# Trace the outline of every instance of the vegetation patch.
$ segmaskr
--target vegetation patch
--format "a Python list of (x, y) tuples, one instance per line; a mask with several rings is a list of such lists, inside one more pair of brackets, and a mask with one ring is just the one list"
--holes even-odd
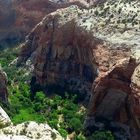
[[(76, 140), (90, 140), (90, 138), (85, 138), (83, 134), (83, 125), (85, 117), (86, 111), (84, 107), (80, 104), (75, 103), (76, 95), (71, 96), (71, 93), (65, 93), (64, 97), (56, 94), (52, 96), (47, 97), (42, 91), (36, 93), (34, 100), (31, 100), (31, 95), (30, 88), (28, 84), (29, 76), (24, 76), (27, 71), (23, 68), (18, 68), (14, 65), (9, 65), (18, 55), (19, 48), (12, 48), (8, 49), (7, 49), (2, 52), (0, 52), (0, 59), (1, 57), (0, 63), (2, 66), (5, 72), (7, 73), (8, 77), (9, 103), (7, 104), (1, 104), (10, 117), (12, 121), (14, 124), (18, 124), (27, 121), (35, 121), (39, 123), (47, 122), (52, 128), (54, 128), (59, 131), (62, 136), (66, 138), (68, 134), (69, 135), (73, 134), (73, 139)], [(112, 134), (107, 132), (98, 132), (93, 135), (91, 139), (98, 140), (114, 140)], [(54, 134), (51, 135), (55, 138)], [(27, 132), (21, 132), (23, 134)]]

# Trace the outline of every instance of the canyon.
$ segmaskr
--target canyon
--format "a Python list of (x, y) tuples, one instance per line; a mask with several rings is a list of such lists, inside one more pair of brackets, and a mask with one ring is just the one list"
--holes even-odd
[[(140, 127), (139, 120), (140, 105), (139, 98), (139, 94), (135, 91), (139, 89), (138, 83), (139, 79), (135, 84), (131, 81), (137, 77), (131, 78), (135, 70), (139, 64), (139, 54), (136, 52), (139, 51), (139, 45), (138, 41), (134, 42), (135, 38), (139, 36), (139, 28), (137, 24), (133, 26), (128, 23), (117, 23), (117, 10), (119, 10), (119, 6), (114, 10), (114, 2), (108, 9), (106, 15), (102, 15), (106, 20), (95, 14), (99, 7), (93, 9), (87, 10), (80, 9), (76, 6), (72, 6), (67, 8), (61, 9), (47, 15), (32, 31), (28, 36), (25, 43), (22, 46), (21, 52), (16, 65), (19, 65), (28, 60), (33, 60), (34, 69), (33, 72), (33, 87), (40, 85), (44, 88), (49, 85), (56, 85), (63, 89), (73, 91), (79, 93), (84, 98), (91, 95), (90, 106), (89, 113), (85, 122), (85, 126), (92, 131), (103, 129), (100, 125), (96, 124), (93, 118), (97, 119), (102, 118), (115, 122), (110, 127), (110, 129), (120, 129), (120, 132), (114, 132), (117, 138), (126, 137), (133, 139), (130, 134), (129, 128), (136, 130), (138, 135)], [(119, 19), (123, 21), (122, 15), (126, 15), (123, 10)], [(112, 18), (109, 16), (112, 11), (114, 12)], [(135, 21), (136, 23), (139, 17), (136, 15)], [(121, 137), (121, 131), (124, 131), (124, 135)], [(124, 35), (126, 41), (125, 43), (123, 39)], [(130, 105), (125, 107), (125, 103)], [(112, 102), (111, 108), (108, 107)], [(134, 38), (132, 37), (132, 33), (134, 34)], [(134, 124), (131, 126), (131, 121)], [(125, 108), (121, 111), (123, 106)], [(117, 116), (117, 119), (113, 118)], [(105, 122), (103, 124), (99, 121), (103, 126)], [(115, 113), (117, 110), (118, 114)], [(128, 30), (126, 26), (128, 26)], [(113, 36), (109, 35), (113, 34)]]
[[(140, 10), (139, 12), (140, 5), (138, 1), (134, 0), (131, 2), (126, 0), (114, 1), (109, 0), (97, 1), (50, 1), (44, 0), (40, 3), (37, 1), (13, 1), (14, 10), (20, 14), (16, 16), (14, 23), (12, 20), (13, 26), (21, 30), (23, 39), (27, 34), (25, 41), (20, 46), (20, 52), (16, 62), (17, 68), (27, 67), (31, 67), (32, 71), (28, 71), (31, 75), (30, 88), (34, 99), (36, 92), (43, 90), (47, 97), (56, 90), (62, 94), (63, 92), (76, 93), (78, 98), (78, 102), (86, 102), (87, 113), (84, 124), (85, 135), (89, 136), (98, 131), (108, 130), (112, 132), (116, 140), (139, 140), (140, 136), (140, 61)], [(6, 76), (5, 76), (4, 72), (0, 72), (0, 76), (4, 77), (0, 83), (4, 83), (0, 90), (0, 95), (4, 101), (8, 97)], [(8, 19), (0, 19), (6, 23)], [(9, 25), (1, 24), (1, 27)], [(30, 9), (30, 5), (32, 5), (32, 9)]]
[(7, 1), (0, 0), (0, 9), (1, 7), (0, 14), (0, 48), (8, 47), (8, 45), (14, 45), (21, 42), (25, 40), (25, 37), (38, 22), (40, 22), (45, 15), (56, 10), (57, 9), (67, 7), (74, 4), (78, 5), (81, 7), (89, 7), (89, 4), (83, 0), (84, 1), (74, 0), (66, 1), (46, 0), (41, 0), (43, 1), (35, 0), (26, 1), (22, 0), (5, 0)]

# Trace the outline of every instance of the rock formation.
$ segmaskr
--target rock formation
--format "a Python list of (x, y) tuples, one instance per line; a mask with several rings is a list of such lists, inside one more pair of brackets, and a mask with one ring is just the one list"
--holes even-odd
[(0, 100), (4, 102), (7, 102), (8, 98), (7, 84), (7, 77), (6, 73), (1, 70), (1, 67), (0, 69)]
[[(91, 43), (91, 37), (89, 33), (85, 31), (85, 32), (77, 26), (75, 22), (72, 18), (77, 17), (77, 11), (76, 13), (77, 7), (73, 6), (67, 9), (59, 10), (54, 13), (48, 15), (31, 33), (28, 37), (27, 42), (23, 45), (20, 57), (19, 57), (18, 61), (19, 65), (23, 60), (27, 60), (33, 53), (35, 55), (34, 64), (34, 74), (36, 81), (39, 85), (45, 86), (46, 84), (51, 85), (58, 85), (62, 88), (66, 88), (71, 91), (76, 92), (80, 92), (83, 96), (89, 92), (89, 88), (94, 79), (97, 74), (97, 67), (94, 62), (94, 58), (92, 52), (92, 47), (95, 48), (90, 44), (96, 44), (96, 40)], [(84, 54), (85, 52), (85, 56), (80, 54)], [(69, 14), (70, 12), (71, 10), (71, 14)]]
[[(84, 19), (89, 13), (89, 11), (85, 11), (81, 10), (76, 6), (71, 6), (70, 8), (62, 9), (50, 14), (43, 19), (43, 21), (38, 24), (32, 31), (27, 38), (26, 42), (23, 44), (22, 49), (20, 55), (18, 59), (18, 65), (25, 61), (30, 57), (32, 57), (34, 62), (34, 84), (38, 84), (44, 86), (47, 84), (51, 85), (52, 84), (56, 84), (63, 88), (68, 88), (68, 90), (75, 92), (79, 92), (85, 94), (90, 92), (90, 88), (93, 81), (98, 74), (98, 71), (107, 71), (111, 65), (112, 65), (116, 62), (117, 58), (121, 58), (129, 56), (130, 52), (130, 49), (124, 47), (125, 52), (122, 52), (121, 49), (113, 47), (109, 48), (111, 45), (108, 47), (104, 46), (102, 41), (94, 36), (89, 30), (86, 24), (86, 19)], [(100, 55), (101, 53), (105, 53), (104, 54), (101, 59)], [(112, 59), (112, 62), (108, 63), (108, 59)], [(80, 16), (83, 14), (83, 17)]]
[[(130, 128), (132, 129), (135, 128), (134, 132), (136, 130), (138, 134), (140, 130), (140, 124), (138, 112), (140, 112), (140, 104), (135, 102), (140, 98), (134, 96), (133, 91), (131, 87), (132, 81), (131, 83), (131, 78), (134, 71), (138, 64), (134, 58), (129, 58), (131, 59), (125, 59), (121, 60), (109, 71), (105, 74), (95, 80), (92, 89), (92, 96), (90, 102), (90, 106), (86, 121), (85, 123), (86, 129), (88, 129), (91, 131), (108, 129), (115, 132), (113, 132), (117, 139), (123, 138), (128, 139), (136, 140), (135, 139), (131, 137), (131, 133)], [(121, 131), (123, 131), (123, 134), (121, 134)], [(100, 125), (97, 124), (100, 122)]]
[(0, 0), (0, 42), (0, 48), (2, 48), (6, 47), (10, 45), (15, 45), (15, 43), (20, 42), (25, 39), (25, 37), (30, 31), (38, 22), (42, 20), (42, 19), (45, 15), (58, 9), (67, 7), (71, 5), (77, 5), (81, 8), (86, 8), (86, 9), (93, 5), (98, 5), (96, 4), (104, 2), (104, 0), (62, 0), (64, 1), (58, 0), (41, 0), (43, 1), (37, 0), (32, 0), (28, 1), (22, 0), (4, 0), (6, 1)]
[(133, 74), (131, 80), (132, 78), (131, 89), (132, 87), (132, 92), (134, 95), (134, 101), (135, 103), (134, 110), (137, 116), (140, 116), (140, 107), (139, 109), (140, 103), (140, 64), (135, 70)]
[[(59, 132), (54, 129), (51, 128), (47, 123), (45, 124), (39, 124), (35, 122), (29, 121), (31, 122), (25, 122), (21, 124), (19, 124), (15, 126), (12, 125), (7, 127), (0, 130), (0, 139), (7, 140), (20, 140), (18, 139), (23, 140), (64, 140), (64, 139), (59, 133)], [(68, 137), (67, 140), (69, 140)]]
[(40, 22), (45, 15), (56, 10), (56, 9), (63, 8), (69, 6), (73, 4), (75, 5), (79, 5), (81, 7), (85, 7), (85, 8), (89, 7), (88, 3), (83, 0), (81, 1), (77, 0), (63, 1), (57, 0), (41, 0), (43, 1), (37, 0), (31, 0), (27, 1), (23, 0), (0, 0), (0, 49), (8, 46), (9, 45), (13, 45), (18, 42), (21, 42), (34, 26), (39, 22)]
[(12, 123), (9, 117), (5, 111), (0, 107), (0, 129), (8, 126), (12, 124)]
[[(19, 56), (17, 65), (20, 65), (28, 60), (31, 60), (34, 66), (33, 77), (31, 83), (32, 87), (42, 87), (46, 89), (46, 86), (51, 85), (55, 85), (60, 87), (64, 90), (69, 90), (76, 93), (78, 92), (85, 98), (84, 94), (90, 94), (91, 86), (93, 82), (92, 95), (89, 112), (86, 123), (86, 128), (90, 124), (92, 129), (102, 129), (105, 127), (112, 130), (116, 137), (120, 136), (120, 137), (128, 139), (132, 136), (129, 129), (132, 128), (136, 137), (136, 128), (139, 132), (139, 112), (140, 108), (139, 99), (139, 73), (136, 61), (140, 58), (139, 51), (140, 53), (139, 42), (140, 30), (138, 22), (140, 13), (138, 10), (139, 6), (136, 0), (132, 2), (124, 1), (112, 1), (109, 0), (101, 6), (100, 5), (95, 8), (87, 9), (81, 9), (76, 6), (72, 6), (67, 8), (61, 9), (47, 15), (31, 32), (28, 36), (25, 43), (22, 46), (21, 52)], [(119, 134), (120, 130), (125, 133), (123, 135)], [(101, 95), (96, 97), (96, 92)], [(134, 59), (129, 56), (133, 55)], [(104, 123), (101, 122), (103, 118)], [(96, 101), (93, 101), (94, 97)], [(96, 80), (94, 79), (98, 76)]]

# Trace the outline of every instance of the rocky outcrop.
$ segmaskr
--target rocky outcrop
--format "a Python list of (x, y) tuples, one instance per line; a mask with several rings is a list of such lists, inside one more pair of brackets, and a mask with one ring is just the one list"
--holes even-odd
[[(139, 69), (138, 62), (136, 65), (135, 61), (121, 60), (117, 53), (117, 55), (114, 58), (118, 60), (117, 64), (115, 66), (111, 65), (116, 61), (109, 59), (111, 66), (107, 73), (100, 73), (99, 77), (95, 80), (92, 89), (92, 95), (91, 100), (89, 106), (89, 114), (88, 114), (85, 122), (85, 126), (88, 130), (93, 132), (97, 130), (103, 130), (108, 129), (112, 131), (117, 139), (130, 139), (139, 140), (140, 126), (139, 116), (140, 108), (140, 103), (139, 101), (140, 97), (139, 92), (140, 94), (139, 81)], [(139, 52), (139, 43), (137, 39), (135, 39), (140, 37), (139, 26), (137, 23), (139, 19), (139, 12), (136, 13), (138, 6), (136, 1), (133, 3), (134, 5), (129, 5), (126, 0), (126, 6), (121, 0), (119, 4), (115, 6), (115, 1), (112, 1), (113, 4), (109, 1), (103, 5), (106, 6), (101, 10), (99, 6), (96, 10), (96, 15), (98, 15), (98, 18), (103, 17), (104, 21), (102, 19), (98, 20), (97, 32), (93, 34), (100, 38), (115, 45), (112, 47), (120, 46), (120, 50), (126, 47), (131, 47), (131, 54), (133, 54), (135, 59), (133, 60), (139, 60), (140, 57)], [(134, 19), (131, 19), (132, 23), (131, 24), (127, 16), (134, 15)], [(112, 13), (112, 18), (107, 18), (107, 14), (110, 17)], [(111, 51), (111, 54), (116, 54), (116, 52)], [(127, 14), (124, 12), (124, 8), (126, 12), (127, 10)], [(119, 13), (119, 21), (117, 18)], [(103, 24), (103, 28), (99, 26)], [(119, 55), (124, 57), (124, 54)], [(116, 25), (117, 30), (114, 29)], [(135, 5), (136, 7), (135, 11), (134, 10)], [(107, 55), (102, 54), (106, 57)], [(103, 65), (103, 62), (100, 63)], [(121, 134), (123, 131), (123, 135)]]
[[(33, 90), (37, 87), (46, 87), (46, 85), (55, 85), (60, 87), (64, 90), (69, 90), (76, 93), (78, 92), (85, 98), (84, 94), (90, 93), (91, 86), (96, 76), (98, 76), (94, 83), (92, 90), (92, 95), (91, 99), (90, 110), (85, 124), (87, 128), (91, 125), (91, 131), (96, 131), (93, 129), (110, 129), (119, 140), (125, 137), (129, 140), (132, 135), (129, 131), (131, 127), (135, 131), (139, 126), (139, 108), (140, 110), (138, 99), (139, 92), (137, 76), (137, 63), (134, 61), (139, 59), (139, 41), (140, 31), (138, 23), (139, 19), (139, 12), (135, 8), (140, 6), (136, 2), (128, 3), (125, 5), (123, 1), (119, 1), (119, 5), (116, 1), (109, 1), (100, 7), (100, 5), (95, 8), (87, 10), (83, 10), (74, 5), (70, 7), (58, 10), (46, 16), (32, 31), (28, 36), (25, 43), (22, 46), (21, 52), (18, 58), (18, 65), (20, 65), (28, 60), (31, 60), (34, 66), (33, 77), (31, 82)], [(128, 20), (130, 20), (127, 16), (128, 12), (133, 18), (133, 24)], [(131, 79), (133, 72), (135, 78)], [(132, 54), (134, 58), (129, 59)], [(119, 134), (124, 131), (124, 135)], [(132, 84), (133, 80), (137, 81)], [(136, 10), (138, 13), (136, 16)], [(97, 97), (96, 95), (102, 95)], [(135, 136), (136, 132), (134, 132)]]
[[(0, 139), (7, 140), (20, 140), (18, 139), (23, 140), (64, 140), (64, 139), (60, 134), (59, 132), (54, 129), (51, 128), (47, 123), (45, 124), (39, 124), (35, 122), (31, 122), (33, 121), (29, 122), (25, 122), (21, 124), (19, 124), (15, 126), (12, 125), (8, 127), (4, 128), (0, 130)], [(67, 140), (69, 140), (68, 137)]]
[[(133, 108), (135, 113), (136, 119), (137, 117), (139, 121), (140, 119), (140, 72), (139, 74), (140, 70), (140, 65), (138, 65), (138, 66), (135, 70), (133, 74), (131, 79), (132, 79), (131, 87), (133, 96), (133, 101), (134, 107)], [(140, 130), (140, 122), (138, 121), (137, 121), (139, 124), (139, 132)]]
[[(25, 35), (30, 32), (30, 31), (43, 17), (43, 16), (49, 12), (56, 10), (56, 8), (49, 8), (48, 0), (43, 1), (42, 0), (40, 5), (40, 3), (38, 4), (37, 2), (40, 2), (39, 0), (33, 1), (27, 1), (9, 0), (0, 0), (0, 49), (4, 48), (10, 45), (10, 46), (24, 39)], [(43, 9), (41, 10), (39, 12), (39, 9)]]
[[(32, 83), (35, 88), (37, 84), (42, 86), (55, 84), (62, 88), (66, 90), (65, 88), (73, 92), (77, 93), (77, 92), (85, 94), (90, 93), (91, 85), (95, 78), (99, 72), (107, 71), (111, 65), (112, 65), (116, 62), (117, 58), (121, 58), (126, 57), (130, 55), (130, 49), (124, 47), (125, 52), (122, 52), (121, 48), (116, 47), (112, 48), (110, 43), (109, 47), (104, 45), (103, 41), (95, 37), (90, 30), (88, 23), (88, 20), (86, 24), (86, 17), (89, 13), (89, 11), (84, 11), (80, 9), (76, 6), (71, 6), (71, 7), (64, 9), (59, 10), (46, 16), (32, 31), (27, 38), (26, 42), (22, 45), (22, 49), (20, 55), (18, 59), (19, 66), (21, 63), (26, 61), (29, 57), (33, 59), (34, 64), (33, 81)], [(100, 55), (103, 54), (101, 59)], [(109, 62), (112, 58), (112, 60), (109, 64)]]
[(40, 22), (45, 15), (50, 13), (58, 9), (67, 7), (71, 5), (77, 5), (81, 8), (85, 8), (87, 9), (93, 6), (93, 5), (97, 5), (106, 1), (108, 1), (109, 5), (116, 3), (109, 0), (62, 0), (41, 0), (43, 1), (37, 0), (32, 0), (28, 1), (22, 0), (4, 0), (6, 1), (0, 0), (0, 45), (0, 49), (6, 47), (10, 45), (15, 45), (15, 43), (20, 42), (25, 39), (25, 37), (38, 22)]
[(6, 47), (10, 45), (13, 45), (18, 42), (21, 42), (25, 37), (38, 22), (40, 22), (45, 15), (50, 13), (56, 10), (57, 9), (67, 7), (71, 5), (78, 5), (83, 8), (88, 8), (89, 6), (89, 4), (83, 0), (82, 1), (76, 0), (69, 0), (63, 1), (57, 0), (41, 0), (43, 1), (37, 0), (32, 0), (28, 1), (22, 0), (0, 0), (0, 49)]
[[(108, 129), (112, 131), (116, 138), (117, 139), (132, 139), (137, 140), (140, 137), (136, 135), (140, 132), (140, 124), (138, 112), (140, 112), (140, 104), (136, 101), (139, 101), (139, 96), (135, 97), (136, 92), (134, 92), (134, 86), (132, 89), (132, 84), (131, 79), (132, 75), (138, 64), (135, 59), (136, 58), (131, 58), (129, 59), (124, 59), (119, 61), (116, 65), (112, 67), (112, 69), (103, 75), (97, 78), (94, 82), (92, 89), (92, 96), (90, 102), (90, 106), (88, 114), (85, 122), (85, 126), (88, 130), (93, 132), (96, 130), (104, 130)], [(130, 129), (134, 129), (134, 130), (133, 134), (131, 133)], [(132, 135), (133, 135), (137, 136), (138, 138), (133, 138)], [(135, 77), (134, 73), (133, 78)], [(123, 130), (123, 134), (121, 134), (122, 132)]]
[(0, 69), (0, 100), (4, 102), (7, 102), (8, 98), (7, 84), (7, 77), (6, 73), (1, 70), (1, 67)]
[(45, 17), (43, 21), (39, 24), (37, 26), (31, 33), (28, 37), (27, 41), (22, 47), (21, 55), (18, 60), (19, 65), (23, 60), (27, 60), (33, 53), (34, 57), (34, 70), (33, 74), (35, 78), (34, 84), (38, 84), (43, 86), (48, 85), (57, 85), (65, 90), (69, 90), (73, 92), (79, 92), (83, 95), (89, 93), (89, 90), (94, 79), (97, 74), (97, 67), (93, 57), (92, 50), (95, 46), (96, 40), (91, 41), (91, 36), (89, 32), (83, 31), (80, 27), (76, 25), (76, 22), (72, 19), (78, 16), (78, 12), (77, 14), (78, 7), (72, 5), (70, 8), (59, 10)]
[(12, 123), (9, 117), (5, 111), (0, 107), (0, 129), (8, 126), (12, 124)]

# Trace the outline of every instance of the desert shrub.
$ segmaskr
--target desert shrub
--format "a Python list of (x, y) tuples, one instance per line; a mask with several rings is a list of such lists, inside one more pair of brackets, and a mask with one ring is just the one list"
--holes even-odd
[(79, 132), (82, 130), (82, 124), (80, 119), (78, 118), (72, 118), (69, 123), (69, 127), (73, 129), (74, 131)]
[(37, 92), (35, 98), (36, 102), (42, 102), (42, 104), (45, 98), (45, 96), (43, 92)]
[(73, 139), (78, 140), (86, 140), (86, 137), (84, 135), (80, 134), (74, 137), (76, 138)]
[(59, 128), (58, 130), (63, 137), (66, 138), (68, 134), (67, 131), (62, 128)]

